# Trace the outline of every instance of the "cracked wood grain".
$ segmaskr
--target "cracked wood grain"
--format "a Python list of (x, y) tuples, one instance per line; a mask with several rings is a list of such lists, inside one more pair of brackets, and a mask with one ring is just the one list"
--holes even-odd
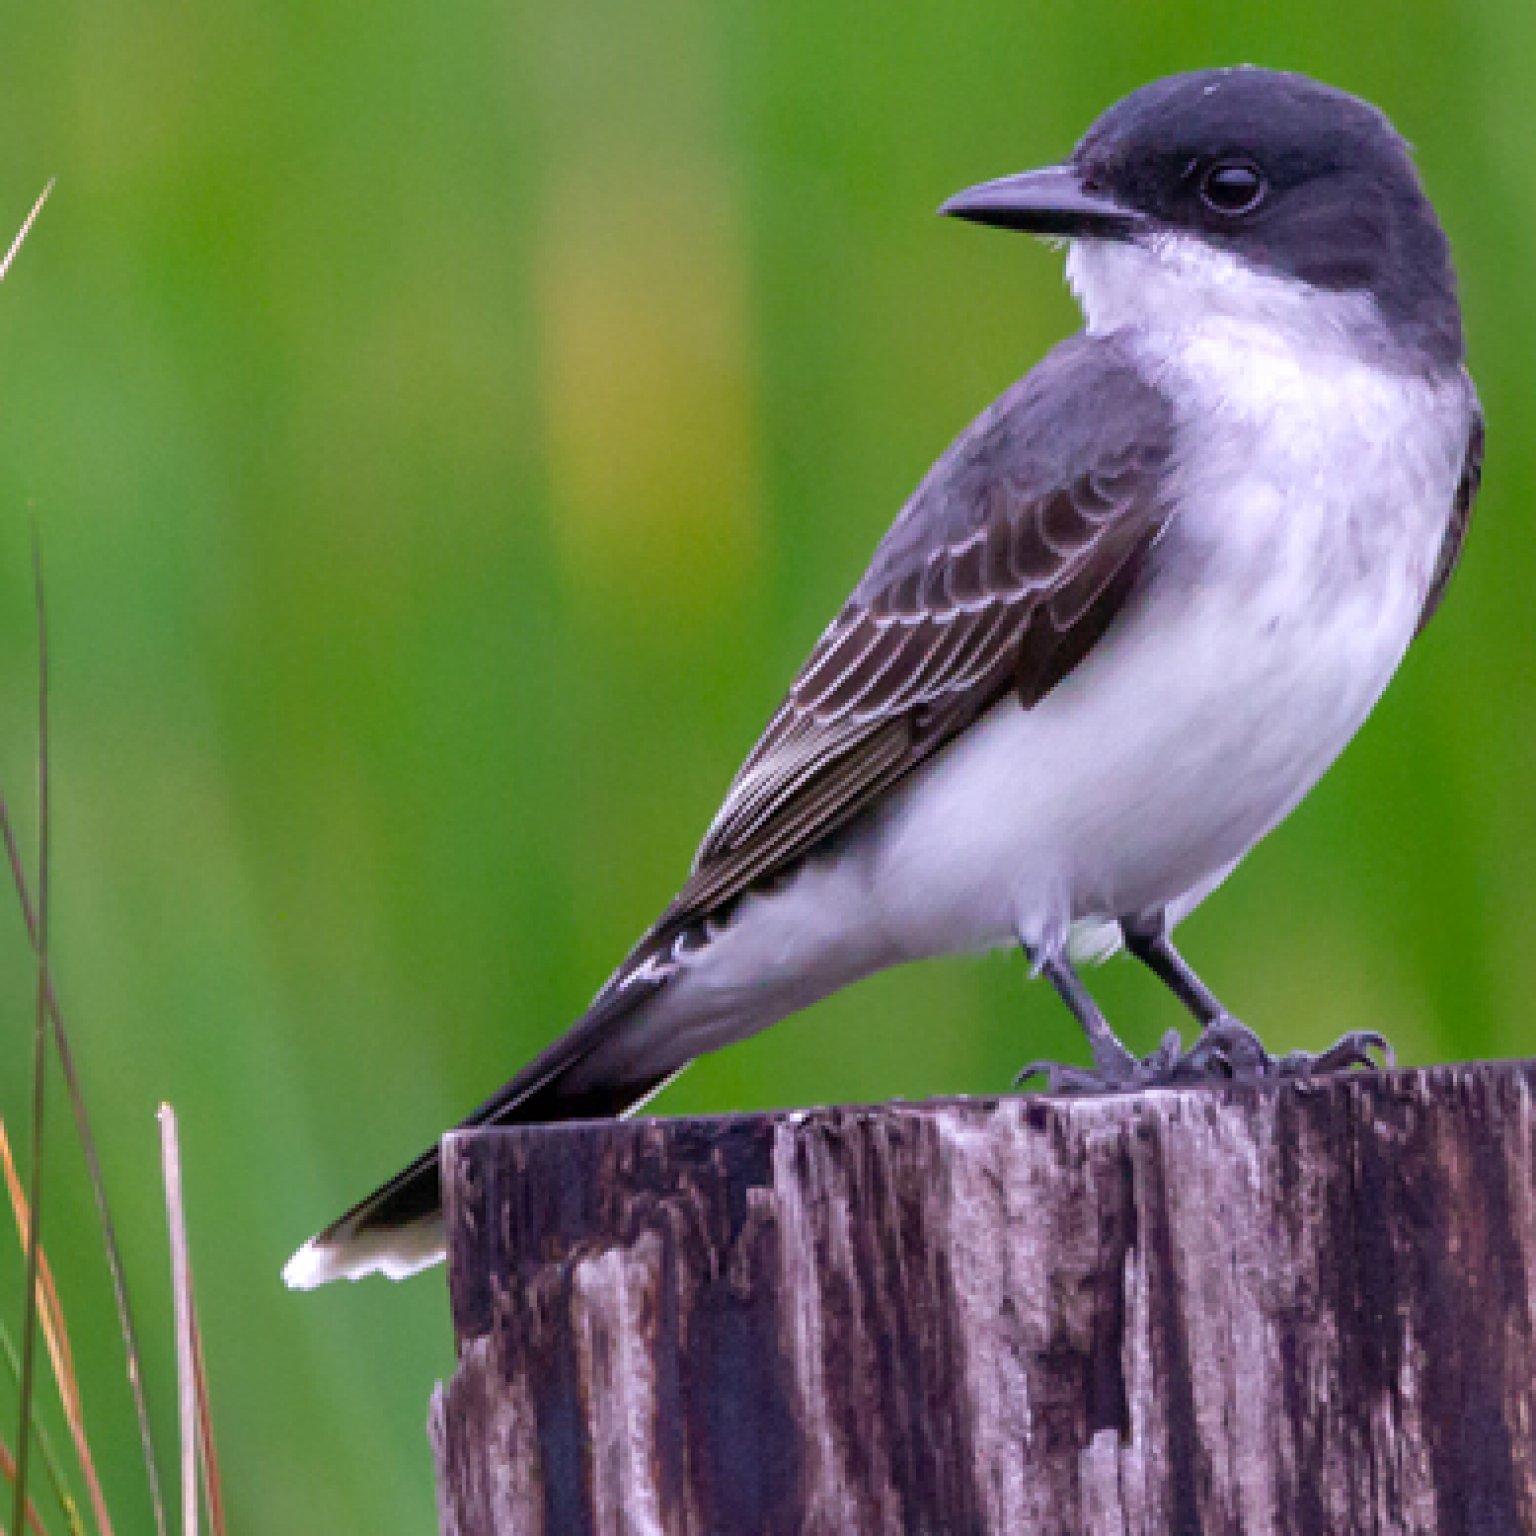
[(432, 1404), (442, 1527), (451, 1536), (572, 1536), (1038, 1532), (1053, 1535), (1511, 1536), (1536, 1530), (1536, 1213), (1536, 1063), (1492, 1063), (1347, 1077), (1280, 1088), (1161, 1091), (1121, 1099), (950, 1101), (721, 1118), (530, 1127), (450, 1137), (445, 1168), (458, 1371)]

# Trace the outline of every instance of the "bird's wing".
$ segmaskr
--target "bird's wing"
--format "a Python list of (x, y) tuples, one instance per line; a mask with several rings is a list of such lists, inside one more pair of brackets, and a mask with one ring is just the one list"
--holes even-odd
[(1474, 406), (1474, 412), (1451, 514), (1421, 612), (1415, 636), (1423, 630), (1438, 608), (1460, 559), (1481, 480), (1485, 437), (1484, 420), (1480, 409)]
[[(665, 1071), (589, 1070), (594, 1055), (621, 1035), (633, 1011), (666, 982), (675, 955), (708, 931), (699, 922), (808, 851), (1010, 691), (1031, 707), (1080, 661), (1120, 610), (1148, 550), (1170, 513), (1165, 471), (1172, 451), (1172, 424), (1165, 399), (1139, 377), (1112, 340), (1078, 339), (1058, 349), (969, 429), (933, 469), (885, 539), (853, 596), (823, 637), (730, 789), (681, 894), (610, 979), (585, 1016), (468, 1118), (475, 1125), (626, 1113), (667, 1079)], [(406, 1273), (441, 1255), (438, 1153), (435, 1146), (302, 1248), (285, 1272), (290, 1284), (307, 1287), (343, 1274)]]
[(1011, 691), (1032, 708), (1084, 657), (1118, 612), (1171, 509), (1165, 482), (1174, 431), (1166, 399), (1137, 373), (1114, 341), (1079, 337), (1059, 348), (975, 423), (938, 462), (893, 527), (852, 597), (821, 639), (737, 776), (699, 850), (691, 877), (652, 934), (656, 937), (709, 913), (806, 853)]

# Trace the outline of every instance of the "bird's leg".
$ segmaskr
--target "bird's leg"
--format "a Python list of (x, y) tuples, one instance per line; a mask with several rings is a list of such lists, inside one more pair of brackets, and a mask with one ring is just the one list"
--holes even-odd
[(1387, 1038), (1374, 1031), (1350, 1031), (1322, 1053), (1295, 1051), (1280, 1059), (1271, 1056), (1255, 1033), (1229, 1013), (1178, 952), (1168, 934), (1165, 914), (1160, 911), (1120, 921), (1128, 950), (1162, 980), (1202, 1026), (1202, 1034), (1191, 1049), (1171, 1062), (1169, 1083), (1217, 1080), (1309, 1077), (1356, 1067), (1374, 1068), (1380, 1065), (1373, 1053), (1379, 1052), (1389, 1066), (1395, 1057)]
[(1050, 1093), (1103, 1093), (1220, 1082), (1298, 1079), (1359, 1067), (1378, 1068), (1377, 1052), (1390, 1066), (1395, 1058), (1389, 1042), (1376, 1031), (1351, 1031), (1322, 1053), (1296, 1051), (1278, 1059), (1270, 1054), (1254, 1031), (1230, 1014), (1170, 942), (1163, 912), (1121, 919), (1127, 949), (1159, 977), (1201, 1025), (1201, 1035), (1187, 1052), (1177, 1032), (1169, 1030), (1154, 1053), (1138, 1059), (1119, 1040), (1084, 985), (1065, 958), (1059, 955), (1037, 960), (1026, 945), (1024, 949), (1069, 1008), (1086, 1035), (1094, 1063), (1090, 1069), (1052, 1062), (1031, 1062), (1015, 1079), (1016, 1086), (1037, 1075), (1044, 1075)]
[(1231, 1017), (1229, 1013), (1178, 952), (1168, 937), (1165, 917), (1160, 913), (1135, 919), (1122, 919), (1121, 926), (1128, 951), (1164, 982), (1204, 1029)]
[(1154, 1055), (1139, 1060), (1121, 1043), (1088, 991), (1067, 960), (1061, 954), (1038, 959), (1024, 946), (1026, 954), (1053, 986), (1085, 1033), (1093, 1059), (1092, 1069), (1045, 1061), (1030, 1063), (1015, 1077), (1015, 1087), (1037, 1075), (1044, 1075), (1050, 1093), (1076, 1093), (1130, 1091), (1160, 1081), (1177, 1058), (1182, 1044), (1176, 1032), (1170, 1032)]

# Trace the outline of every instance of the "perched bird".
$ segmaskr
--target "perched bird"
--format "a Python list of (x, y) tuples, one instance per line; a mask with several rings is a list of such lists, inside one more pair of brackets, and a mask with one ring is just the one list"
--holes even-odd
[[(945, 202), (942, 213), (1060, 240), (1086, 324), (985, 411), (939, 459), (902, 511), (732, 783), (682, 889), (570, 1029), (468, 1118), (468, 1126), (628, 1114), (700, 1054), (745, 1037), (873, 971), (923, 957), (1018, 944), (1086, 1030), (1093, 1068), (1044, 1067), (1055, 1089), (1106, 1090), (1233, 1075), (1305, 1073), (1367, 1063), (1380, 1036), (1351, 1034), (1326, 1053), (1274, 1059), (1220, 1004), (1173, 947), (1171, 931), (1302, 798), (1355, 734), (1444, 593), (1458, 559), (1479, 481), (1483, 436), (1447, 242), (1401, 137), (1372, 105), (1302, 76), (1245, 67), (1186, 74), (1148, 84), (1105, 112), (1064, 164), (983, 183)], [(399, 1278), (443, 1257), (437, 1150), (431, 1150), (305, 1245), (284, 1270), (296, 1288), (376, 1271)], [(1204, 1031), (1187, 1053), (1175, 1033), (1140, 1061), (1120, 1044), (1072, 966), (1123, 945), (1177, 993)]]

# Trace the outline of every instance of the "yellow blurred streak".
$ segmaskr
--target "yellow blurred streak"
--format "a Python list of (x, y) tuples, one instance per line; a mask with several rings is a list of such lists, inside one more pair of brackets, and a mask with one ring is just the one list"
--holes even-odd
[(535, 264), (543, 371), (542, 382), (555, 543), (570, 589), (580, 603), (639, 586), (666, 592), (673, 618), (705, 622), (734, 601), (735, 575), (755, 561), (760, 545), (761, 505), (754, 391), (756, 363), (749, 325), (744, 245), (735, 191), (721, 166), (697, 155), (660, 164), (650, 156), (582, 164), (555, 175)]

